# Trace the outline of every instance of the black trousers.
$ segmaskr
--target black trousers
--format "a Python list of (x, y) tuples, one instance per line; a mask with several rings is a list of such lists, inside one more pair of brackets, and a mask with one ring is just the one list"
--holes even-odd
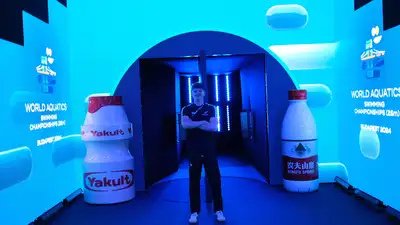
[(215, 142), (211, 141), (187, 141), (187, 148), (189, 159), (189, 183), (190, 203), (191, 213), (200, 212), (201, 205), (200, 194), (200, 187), (202, 167), (204, 165), (206, 177), (211, 187), (213, 199), (214, 212), (218, 211), (223, 210), (223, 204), (221, 186), (221, 177), (217, 159), (216, 148)]

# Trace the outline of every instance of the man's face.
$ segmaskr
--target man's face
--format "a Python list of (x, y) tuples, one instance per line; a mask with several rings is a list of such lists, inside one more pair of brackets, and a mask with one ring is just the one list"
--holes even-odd
[(199, 88), (196, 88), (192, 90), (192, 95), (194, 99), (197, 99), (202, 98), (206, 95), (205, 94), (204, 90)]

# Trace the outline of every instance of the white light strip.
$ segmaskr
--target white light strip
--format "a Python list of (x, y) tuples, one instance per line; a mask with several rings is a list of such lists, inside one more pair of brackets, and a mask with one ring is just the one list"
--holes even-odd
[(220, 120), (220, 107), (218, 106), (216, 106), (216, 115), (218, 123), (217, 127), (217, 131), (220, 132), (221, 131)]
[(230, 131), (230, 109), (228, 104), (226, 107), (227, 121), (227, 130)]
[(334, 67), (334, 61), (339, 44), (340, 43), (323, 43), (319, 44), (307, 44), (285, 45), (280, 45), (270, 46), (270, 50), (276, 54), (290, 70), (312, 70), (332, 68)]
[(191, 91), (192, 87), (191, 89), (192, 82), (191, 81), (191, 77), (189, 77), (188, 80), (188, 99), (189, 103), (192, 103), (192, 89)]

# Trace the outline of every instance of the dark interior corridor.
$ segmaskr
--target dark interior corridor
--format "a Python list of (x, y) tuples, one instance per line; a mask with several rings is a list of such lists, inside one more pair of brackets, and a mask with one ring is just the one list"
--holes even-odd
[(155, 183), (177, 171), (179, 162), (186, 157), (185, 132), (180, 123), (180, 114), (183, 107), (192, 103), (191, 90), (191, 84), (202, 81), (202, 77), (207, 79), (207, 102), (215, 106), (218, 123), (218, 130), (214, 134), (217, 141), (217, 150), (219, 155), (235, 157), (251, 164), (268, 180), (268, 155), (266, 98), (265, 77), (265, 54), (256, 54), (252, 55), (215, 55), (206, 57), (205, 64), (207, 75), (201, 77), (199, 56), (176, 58), (152, 59), (141, 59), (140, 64), (143, 135), (143, 144), (145, 160), (146, 186), (148, 188)]

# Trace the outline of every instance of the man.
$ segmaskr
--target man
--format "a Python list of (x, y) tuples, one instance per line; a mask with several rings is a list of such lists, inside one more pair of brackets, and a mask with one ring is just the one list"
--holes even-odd
[(197, 223), (200, 210), (200, 186), (202, 166), (204, 164), (207, 179), (211, 187), (213, 199), (214, 209), (217, 221), (222, 222), (226, 220), (223, 214), (223, 209), (221, 187), (221, 177), (216, 154), (216, 144), (212, 133), (217, 130), (218, 121), (215, 115), (215, 107), (204, 102), (205, 91), (201, 83), (194, 83), (192, 87), (193, 104), (190, 104), (182, 109), (182, 125), (186, 132), (186, 143), (189, 160), (189, 185), (191, 217), (190, 215), (189, 223)]

